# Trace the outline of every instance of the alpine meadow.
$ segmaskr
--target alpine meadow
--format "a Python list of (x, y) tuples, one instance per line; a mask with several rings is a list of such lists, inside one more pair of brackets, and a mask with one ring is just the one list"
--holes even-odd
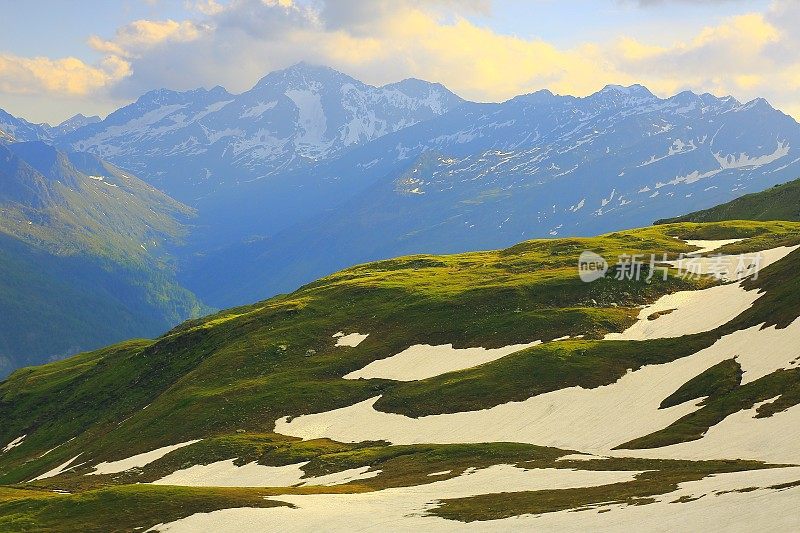
[(790, 1), (577, 0), (573, 1), (131, 0), (5, 2), (0, 53), (0, 532), (342, 532), (649, 531), (792, 532), (800, 530), (800, 236), (800, 5)]

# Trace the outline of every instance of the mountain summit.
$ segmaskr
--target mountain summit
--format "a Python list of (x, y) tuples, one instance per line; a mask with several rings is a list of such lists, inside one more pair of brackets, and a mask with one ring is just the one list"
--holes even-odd
[(221, 88), (178, 92), (161, 89), (147, 93), (136, 102), (117, 111), (104, 120), (59, 137), (56, 142), (74, 149), (98, 154), (122, 166), (150, 176), (151, 182), (181, 199), (191, 200), (209, 191), (302, 168), (333, 157), (348, 149), (448, 112), (461, 104), (462, 100), (439, 84), (410, 80), (382, 87), (370, 86), (330, 68), (300, 63), (288, 68), (268, 74), (251, 89), (239, 95), (231, 95)]

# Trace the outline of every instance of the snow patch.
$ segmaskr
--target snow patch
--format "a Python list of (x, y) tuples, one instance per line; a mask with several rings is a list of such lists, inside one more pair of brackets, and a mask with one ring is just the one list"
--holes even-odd
[(743, 239), (729, 239), (727, 240), (687, 240), (685, 241), (688, 245), (698, 247), (699, 249), (690, 253), (694, 255), (704, 254), (718, 249), (726, 245), (742, 241)]
[(339, 332), (332, 337), (337, 338), (336, 347), (356, 347), (364, 341), (370, 334), (364, 334), (354, 333), (346, 335), (342, 332)]
[(92, 475), (111, 474), (123, 472), (135, 468), (141, 468), (165, 456), (169, 453), (176, 450), (200, 441), (200, 439), (184, 442), (160, 448), (121, 460), (109, 462), (102, 462), (96, 465), (94, 471), (85, 475)]
[(494, 349), (486, 349), (481, 347), (460, 349), (454, 348), (452, 344), (433, 346), (425, 344), (414, 345), (393, 356), (372, 362), (361, 369), (345, 375), (344, 379), (366, 379), (379, 378), (400, 381), (411, 381), (425, 379), (451, 372), (466, 369), (493, 361), (522, 350), (541, 344), (541, 340), (530, 343), (513, 345)]
[[(455, 528), (465, 529), (469, 525), (425, 515), (440, 499), (466, 497), (493, 493), (586, 487), (631, 481), (640, 472), (622, 471), (588, 471), (565, 469), (524, 469), (509, 465), (496, 465), (485, 469), (468, 471), (459, 476), (422, 485), (394, 488), (359, 494), (282, 495), (274, 498), (291, 504), (295, 508), (279, 507), (262, 509), (250, 508), (227, 509), (208, 513), (198, 513), (168, 524), (159, 524), (152, 529), (173, 533), (202, 531), (210, 531), (238, 533), (270, 530), (293, 531), (384, 531), (387, 527), (393, 531), (451, 531)], [(472, 525), (487, 530), (484, 522), (476, 522)]]
[(657, 301), (643, 308), (638, 315), (637, 321), (622, 333), (607, 333), (605, 340), (646, 340), (664, 338), (674, 338), (713, 330), (729, 322), (751, 307), (761, 295), (757, 290), (747, 291), (738, 284), (727, 284), (696, 291), (682, 291), (660, 297)]
[(37, 481), (57, 476), (66, 471), (77, 467), (85, 463), (81, 463), (74, 465), (71, 464), (83, 453), (79, 453), (79, 454), (53, 469), (46, 472), (38, 476), (30, 481)]
[(23, 440), (25, 439), (27, 435), (23, 435), (21, 436), (16, 438), (10, 442), (3, 448), (2, 453), (6, 453), (10, 451), (12, 449), (22, 444)]
[(240, 466), (234, 464), (234, 458), (205, 465), (196, 465), (179, 470), (153, 482), (153, 484), (198, 487), (278, 487), (301, 486), (332, 486), (375, 477), (380, 474), (381, 470), (369, 471), (369, 466), (360, 467), (317, 477), (305, 477), (305, 473), (301, 468), (309, 463), (305, 462), (281, 466), (264, 466), (253, 462)]

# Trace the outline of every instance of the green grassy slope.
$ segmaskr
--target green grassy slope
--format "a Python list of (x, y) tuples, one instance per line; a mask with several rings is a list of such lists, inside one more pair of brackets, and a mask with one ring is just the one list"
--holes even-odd
[[(678, 254), (691, 249), (672, 235), (753, 235), (745, 245), (763, 249), (785, 241), (800, 242), (800, 225), (743, 223), (708, 226), (664, 226), (618, 233), (591, 239), (532, 241), (506, 250), (432, 258), (406, 258), (353, 267), (287, 295), (186, 323), (158, 340), (145, 343), (134, 351), (119, 350), (100, 367), (87, 368), (66, 381), (52, 379), (75, 360), (17, 372), (0, 387), (0, 414), (7, 423), (0, 431), (0, 442), (36, 428), (53, 433), (40, 446), (53, 446), (94, 427), (105, 418), (134, 416), (91, 446), (104, 446), (106, 454), (136, 436), (134, 449), (125, 444), (126, 453), (150, 449), (180, 439), (227, 432), (268, 430), (277, 416), (302, 414), (347, 405), (385, 391), (388, 398), (408, 397), (404, 409), (443, 410), (440, 398), (426, 399), (425, 382), (401, 384), (379, 380), (343, 380), (340, 376), (419, 343), (493, 347), (571, 335), (586, 335), (585, 340), (562, 344), (555, 358), (544, 357), (553, 347), (533, 347), (519, 364), (550, 365), (559, 376), (570, 367), (569, 352), (592, 352), (594, 340), (611, 331), (620, 331), (635, 320), (639, 306), (669, 292), (709, 284), (708, 280), (687, 281), (672, 277), (649, 284), (608, 280), (585, 284), (578, 279), (575, 267), (579, 253), (588, 247), (609, 256), (630, 251)], [(591, 376), (595, 383), (617, 379), (621, 366), (643, 364), (652, 356), (620, 347), (628, 359), (621, 365), (608, 356), (603, 372)], [(331, 336), (339, 330), (369, 332), (371, 336), (356, 348), (334, 348)], [(481, 368), (482, 378), (490, 382), (503, 373), (507, 358)], [(509, 398), (536, 393), (531, 384), (507, 384)], [(90, 398), (116, 410), (86, 410), (81, 407)], [(69, 430), (60, 420), (65, 412), (82, 423)], [(661, 351), (657, 358), (680, 357), (682, 346)], [(587, 380), (579, 365), (569, 372), (578, 383)], [(448, 385), (457, 390), (457, 381), (476, 371), (467, 369)], [(156, 403), (142, 413), (137, 410), (155, 399)], [(96, 379), (110, 384), (99, 388)], [(698, 346), (710, 340), (698, 339)]]
[(684, 222), (715, 222), (727, 220), (744, 220), (767, 221), (777, 220), (796, 221), (800, 220), (800, 179), (770, 188), (762, 192), (745, 195), (730, 202), (704, 210), (674, 218), (657, 221), (656, 224)]
[[(614, 233), (594, 238), (529, 241), (505, 250), (436, 257), (415, 256), (356, 266), (312, 283), (293, 293), (184, 323), (159, 339), (128, 342), (40, 367), (18, 370), (0, 386), (0, 445), (27, 434), (21, 445), (0, 456), (0, 484), (34, 490), (66, 489), (75, 493), (64, 501), (145, 501), (139, 515), (151, 521), (190, 514), (193, 509), (158, 514), (151, 487), (135, 487), (135, 482), (150, 481), (183, 466), (232, 459), (279, 465), (311, 460), (305, 471), (311, 475), (365, 465), (385, 471), (375, 479), (329, 490), (358, 491), (423, 482), (431, 472), (501, 463), (549, 465), (569, 451), (505, 444), (401, 447), (378, 443), (343, 444), (324, 440), (303, 442), (273, 433), (276, 418), (330, 410), (383, 394), (379, 409), (413, 415), (480, 409), (573, 385), (593, 387), (614, 382), (629, 369), (680, 358), (707, 346), (727, 332), (763, 323), (768, 318), (787, 325), (800, 314), (795, 302), (800, 278), (788, 265), (793, 256), (766, 269), (752, 284), (766, 292), (734, 325), (683, 339), (640, 342), (599, 341), (608, 332), (622, 331), (635, 320), (641, 306), (668, 292), (710, 286), (712, 279), (655, 278), (651, 284), (607, 278), (587, 285), (579, 280), (576, 267), (579, 254), (588, 248), (614, 261), (620, 254), (669, 254), (672, 258), (693, 249), (679, 239), (746, 239), (722, 250), (733, 253), (800, 244), (800, 223), (727, 222), (720, 224), (674, 224)], [(616, 488), (542, 494), (522, 492), (497, 509), (485, 498), (456, 501), (441, 508), (440, 515), (467, 520), (602, 501), (633, 501), (714, 472), (763, 467), (749, 462), (649, 462), (622, 460), (614, 468), (654, 470), (635, 484)], [(722, 365), (677, 389), (672, 400), (709, 396), (702, 408), (693, 416), (627, 448), (691, 439), (726, 414), (782, 394), (775, 411), (799, 403), (797, 371), (783, 371), (740, 387), (736, 369)], [(494, 347), (584, 334), (584, 339), (541, 345), (482, 366), (416, 382), (342, 379), (343, 375), (418, 343)], [(117, 475), (83, 476), (97, 462), (117, 460), (189, 439), (205, 440), (170, 454), (143, 469)], [(22, 498), (13, 492), (0, 494), (0, 515), (46, 523), (63, 507), (45, 505), (37, 491)], [(21, 484), (79, 454), (87, 463), (64, 475), (32, 484)], [(108, 523), (96, 506), (84, 506), (75, 520), (87, 530), (100, 530)], [(332, 335), (339, 331), (371, 334), (358, 348), (335, 347)], [(214, 494), (208, 508), (225, 507), (231, 495)], [(178, 500), (186, 495), (182, 488), (161, 496)]]

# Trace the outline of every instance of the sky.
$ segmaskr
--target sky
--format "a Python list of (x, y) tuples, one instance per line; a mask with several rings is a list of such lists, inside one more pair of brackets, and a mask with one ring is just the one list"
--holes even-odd
[(155, 88), (182, 90), (220, 85), (233, 92), (244, 92), (269, 72), (303, 61), (329, 66), (376, 86), (412, 77), (442, 83), (462, 97), (477, 101), (500, 101), (545, 88), (560, 94), (588, 95), (608, 84), (643, 84), (663, 98), (684, 90), (734, 96), (743, 102), (761, 96), (783, 111), (800, 119), (800, 2), (789, 0), (26, 0), (0, 0), (0, 108), (31, 121), (55, 124), (77, 113), (105, 115)]

